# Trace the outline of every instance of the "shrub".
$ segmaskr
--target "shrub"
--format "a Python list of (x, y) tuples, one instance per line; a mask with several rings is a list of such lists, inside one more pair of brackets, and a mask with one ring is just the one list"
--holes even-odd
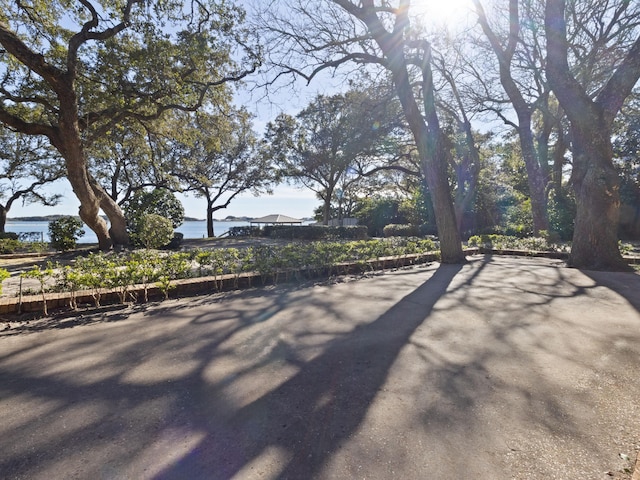
[(18, 240), (19, 238), (19, 234), (14, 232), (0, 232), (0, 239), (5, 239)]
[(262, 232), (260, 227), (251, 225), (252, 226), (238, 226), (229, 228), (229, 237), (259, 237)]
[(423, 224), (419, 226), (419, 236), (436, 236), (438, 235), (437, 226), (434, 224)]
[(156, 214), (169, 219), (172, 223), (173, 229), (178, 227), (184, 222), (184, 209), (181, 203), (173, 193), (166, 189), (162, 188), (157, 188), (150, 192), (141, 190), (136, 192), (124, 205), (124, 212), (128, 223), (133, 226), (142, 215), (149, 213)]
[(173, 226), (171, 220), (156, 214), (143, 214), (140, 218), (138, 225), (137, 238), (140, 243), (149, 249), (156, 249), (169, 244), (172, 240), (174, 235)]
[(390, 224), (385, 226), (383, 230), (383, 235), (388, 238), (389, 237), (410, 237), (419, 235), (419, 228), (416, 226), (408, 224)]
[(51, 244), (54, 249), (63, 251), (67, 251), (75, 248), (77, 240), (86, 232), (82, 229), (83, 223), (78, 219), (71, 216), (66, 216), (58, 219), (54, 220), (49, 223), (49, 235)]
[(184, 234), (180, 232), (174, 232), (172, 238), (168, 244), (163, 247), (170, 250), (176, 250), (180, 249), (184, 239)]
[(9, 238), (2, 238), (0, 241), (0, 254), (10, 254), (16, 252), (22, 245), (20, 241)]
[(553, 251), (556, 245), (551, 245), (547, 238), (536, 237), (520, 238), (512, 236), (489, 234), (471, 236), (468, 241), (468, 246), (473, 246), (499, 250), (508, 249), (520, 250), (541, 251)]
[(39, 242), (43, 240), (43, 236), (42, 232), (22, 232), (18, 234), (18, 239), (22, 242)]
[(149, 214), (155, 214), (170, 220), (173, 230), (181, 225), (184, 219), (184, 210), (181, 203), (171, 191), (162, 188), (158, 188), (150, 192), (144, 191), (137, 191), (125, 204), (123, 209), (129, 230), (131, 243), (135, 246), (140, 246), (144, 245), (140, 238), (140, 230), (142, 226), (141, 222), (144, 215)]
[(350, 240), (365, 240), (368, 236), (368, 228), (365, 226), (340, 226), (331, 228), (335, 230), (337, 238), (341, 239)]
[(619, 249), (621, 254), (624, 255), (629, 255), (633, 250), (633, 245), (628, 243), (624, 243), (621, 241), (619, 241), (618, 244)]
[(341, 226), (331, 227), (323, 225), (290, 226), (275, 225), (263, 227), (264, 235), (274, 238), (297, 240), (306, 240), (313, 241), (338, 239), (355, 240), (367, 238), (367, 226)]

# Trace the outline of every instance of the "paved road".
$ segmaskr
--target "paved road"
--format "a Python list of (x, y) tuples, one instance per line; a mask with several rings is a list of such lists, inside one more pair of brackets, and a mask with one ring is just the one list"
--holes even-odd
[(10, 330), (0, 337), (0, 478), (15, 479), (394, 479), (589, 479), (620, 478), (640, 448), (640, 275), (581, 272), (565, 268), (558, 261), (476, 256), (468, 265), (418, 267), (360, 279), (300, 287), (284, 286), (166, 302), (146, 309), (79, 318), (55, 328), (17, 334)]

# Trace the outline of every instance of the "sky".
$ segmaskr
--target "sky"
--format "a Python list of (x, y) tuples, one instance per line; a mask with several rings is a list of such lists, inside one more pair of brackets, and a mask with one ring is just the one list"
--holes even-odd
[[(300, 219), (313, 217), (313, 210), (321, 203), (311, 191), (286, 185), (282, 185), (276, 188), (273, 195), (265, 195), (258, 197), (249, 194), (237, 197), (232, 201), (228, 208), (219, 210), (214, 214), (214, 218), (223, 219), (228, 216), (241, 217), (245, 216), (255, 218), (272, 214), (282, 214)], [(50, 207), (34, 204), (23, 206), (18, 203), (13, 206), (8, 215), (9, 219), (19, 217), (55, 215), (78, 215), (79, 202), (73, 193), (69, 184), (66, 180), (57, 182), (51, 190), (62, 194), (64, 197), (58, 206)], [(196, 198), (191, 195), (186, 195), (177, 194), (185, 210), (185, 216), (200, 219), (206, 219), (206, 202), (202, 199)]]
[[(312, 191), (287, 185), (275, 186), (273, 195), (254, 196), (249, 193), (236, 197), (226, 209), (219, 210), (214, 214), (215, 218), (224, 218), (228, 216), (240, 216), (257, 217), (273, 214), (282, 214), (296, 218), (312, 217), (314, 209), (321, 204)], [(328, 93), (340, 87), (336, 85), (331, 85), (328, 78), (313, 82), (308, 86), (301, 82), (297, 84), (295, 91), (291, 90), (284, 91), (272, 96), (268, 99), (261, 99), (255, 95), (243, 94), (237, 98), (237, 103), (244, 105), (256, 115), (254, 127), (258, 134), (262, 135), (266, 123), (275, 118), (282, 111), (292, 114), (296, 113), (309, 103), (317, 93)], [(468, 20), (472, 0), (414, 0), (413, 7), (417, 13), (435, 23), (451, 25)], [(50, 190), (63, 196), (62, 200), (56, 207), (47, 207), (37, 204), (23, 205), (18, 202), (13, 205), (9, 213), (9, 218), (60, 214), (65, 215), (78, 215), (79, 202), (66, 179), (54, 183)], [(205, 219), (206, 214), (206, 202), (191, 195), (177, 195), (182, 202), (186, 216)]]

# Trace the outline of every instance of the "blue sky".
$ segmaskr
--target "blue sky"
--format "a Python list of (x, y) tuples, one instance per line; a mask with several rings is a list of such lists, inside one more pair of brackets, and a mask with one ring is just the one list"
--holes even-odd
[[(258, 217), (273, 214), (282, 214), (296, 218), (312, 217), (313, 211), (321, 202), (315, 198), (315, 194), (309, 190), (285, 185), (281, 185), (274, 190), (274, 194), (257, 197), (249, 194), (235, 198), (228, 208), (220, 210), (214, 214), (214, 218), (224, 218), (228, 216), (241, 216)], [(18, 202), (11, 208), (8, 218), (31, 216), (58, 215), (78, 215), (79, 202), (73, 193), (68, 182), (64, 180), (56, 183), (51, 190), (64, 195), (63, 200), (56, 207), (47, 207), (36, 204), (23, 206)], [(185, 209), (185, 216), (204, 219), (206, 215), (206, 201), (190, 196), (178, 195)]]

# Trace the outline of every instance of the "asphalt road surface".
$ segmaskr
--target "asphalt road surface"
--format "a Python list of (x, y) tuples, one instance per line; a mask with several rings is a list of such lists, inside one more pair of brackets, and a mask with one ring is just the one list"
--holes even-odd
[(314, 284), (280, 286), (170, 301), (150, 306), (60, 319), (4, 331), (0, 337), (0, 478), (5, 479), (514, 479), (589, 479), (628, 478), (640, 444), (640, 274), (580, 272), (555, 260), (477, 256), (465, 265), (432, 265)]

